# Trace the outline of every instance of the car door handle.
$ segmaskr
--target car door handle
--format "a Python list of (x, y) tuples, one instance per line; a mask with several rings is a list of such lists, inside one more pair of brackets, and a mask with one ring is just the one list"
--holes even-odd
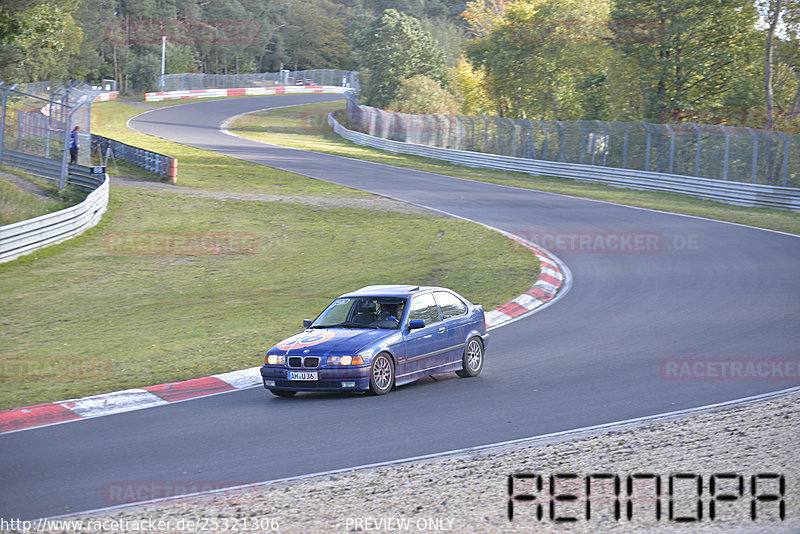
[(440, 332), (438, 333), (442, 333), (445, 332), (446, 328), (443, 326), (441, 326), (438, 331)]

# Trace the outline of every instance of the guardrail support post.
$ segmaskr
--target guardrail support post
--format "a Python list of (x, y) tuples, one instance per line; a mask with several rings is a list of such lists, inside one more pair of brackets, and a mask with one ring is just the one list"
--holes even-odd
[(3, 161), (4, 146), (5, 130), (5, 125), (7, 113), (7, 98), (11, 91), (15, 89), (18, 84), (13, 84), (13, 85), (5, 89), (2, 99), (2, 115), (0, 118), (0, 165)]
[(663, 124), (670, 134), (670, 142), (669, 165), (669, 174), (674, 174), (674, 165), (675, 143), (675, 132), (669, 124)]
[(620, 121), (619, 123), (623, 128), (624, 133), (623, 144), (623, 151), (622, 168), (625, 169), (627, 168), (627, 158), (628, 150), (629, 134), (628, 129), (625, 123)]
[(756, 182), (758, 153), (759, 145), (758, 135), (754, 132), (752, 128), (747, 127), (748, 132), (752, 135), (754, 141), (753, 148), (753, 152), (751, 168), (752, 182), (754, 185)]
[(789, 145), (789, 140), (787, 136), (782, 132), (774, 132), (779, 135), (784, 142), (784, 151), (782, 169), (782, 186), (786, 187), (787, 183), (788, 167)]
[(724, 151), (723, 174), (723, 180), (728, 180), (729, 155), (730, 153), (730, 134), (724, 125), (720, 127), (725, 135), (725, 147)]

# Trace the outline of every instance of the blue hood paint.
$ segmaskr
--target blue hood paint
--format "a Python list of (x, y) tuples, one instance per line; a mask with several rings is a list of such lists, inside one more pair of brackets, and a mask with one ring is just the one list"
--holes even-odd
[(367, 348), (377, 345), (394, 336), (401, 337), (400, 330), (378, 329), (333, 328), (331, 329), (310, 329), (285, 339), (270, 349), (267, 354), (290, 355), (317, 355), (321, 356), (338, 355), (354, 355)]

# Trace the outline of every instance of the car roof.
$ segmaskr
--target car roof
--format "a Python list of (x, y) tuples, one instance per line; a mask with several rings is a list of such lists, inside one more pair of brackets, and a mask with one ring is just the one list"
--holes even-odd
[(445, 290), (450, 291), (445, 288), (430, 286), (400, 285), (373, 285), (364, 287), (355, 291), (342, 295), (342, 297), (351, 296), (381, 296), (404, 297), (408, 297), (418, 293), (430, 290)]

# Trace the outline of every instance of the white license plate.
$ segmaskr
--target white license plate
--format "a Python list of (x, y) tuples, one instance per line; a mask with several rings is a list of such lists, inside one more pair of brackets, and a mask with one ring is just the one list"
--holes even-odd
[(301, 372), (289, 371), (288, 374), (288, 380), (293, 381), (291, 380), (308, 381), (314, 381), (318, 380), (318, 372)]

